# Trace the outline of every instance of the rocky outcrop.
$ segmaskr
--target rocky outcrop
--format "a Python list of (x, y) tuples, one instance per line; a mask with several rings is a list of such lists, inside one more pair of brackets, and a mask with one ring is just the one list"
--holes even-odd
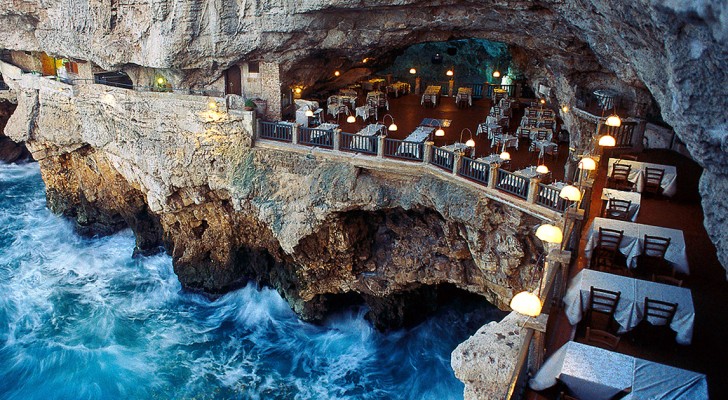
[(23, 143), (17, 143), (5, 136), (3, 132), (5, 126), (9, 118), (14, 111), (16, 106), (9, 101), (0, 100), (0, 161), (11, 163), (12, 162), (29, 160), (31, 155)]
[(522, 345), (526, 331), (523, 327), (527, 317), (512, 312), (499, 322), (491, 322), (481, 327), (475, 334), (459, 345), (452, 353), (451, 364), (457, 378), (465, 383), (464, 400), (502, 399), (506, 396)]
[[(616, 2), (609, 0), (479, 1), (453, 1), (444, 6), (438, 1), (372, 1), (364, 3), (341, 0), (312, 1), (268, 0), (233, 2), (212, 2), (208, 7), (184, 0), (123, 3), (73, 1), (48, 4), (33, 0), (11, 0), (0, 7), (0, 47), (8, 49), (35, 50), (91, 61), (107, 70), (123, 68), (133, 77), (140, 68), (158, 68), (178, 87), (201, 87), (219, 79), (222, 70), (237, 61), (260, 59), (280, 63), (283, 83), (314, 87), (319, 80), (330, 86), (333, 70), (376, 70), (387, 65), (401, 50), (411, 44), (471, 37), (507, 42), (528, 79), (548, 84), (553, 89), (551, 102), (575, 106), (577, 92), (606, 87), (618, 89), (627, 100), (650, 103), (654, 97), (664, 120), (672, 125), (695, 159), (707, 170), (702, 179), (706, 224), (724, 265), (728, 266), (728, 249), (723, 231), (712, 229), (724, 217), (719, 191), (706, 189), (728, 183), (725, 143), (728, 126), (724, 112), (728, 26), (726, 2), (645, 1), (641, 2)], [(563, 115), (573, 143), (583, 146), (592, 132), (584, 129), (568, 115)], [(342, 85), (349, 74), (341, 74)]]
[(18, 91), (18, 107), (5, 132), (15, 140), (24, 140), (40, 164), (47, 189), (49, 208), (73, 218), (83, 233), (108, 233), (129, 225), (136, 233), (138, 251), (148, 252), (163, 243), (173, 258), (175, 271), (186, 288), (212, 294), (221, 293), (251, 280), (277, 287), (298, 314), (309, 320), (321, 319), (331, 309), (353, 301), (366, 302), (372, 311), (370, 317), (380, 327), (395, 327), (415, 320), (417, 305), (426, 310), (436, 303), (438, 287), (444, 283), (482, 296), (504, 309), (513, 293), (530, 280), (541, 246), (533, 234), (543, 217), (494, 200), (488, 190), (417, 165), (394, 161), (386, 162), (286, 145), (252, 147), (253, 113), (230, 110), (220, 103), (213, 111), (205, 98), (171, 94), (142, 93), (98, 85), (57, 86), (57, 82), (25, 76), (11, 83)]

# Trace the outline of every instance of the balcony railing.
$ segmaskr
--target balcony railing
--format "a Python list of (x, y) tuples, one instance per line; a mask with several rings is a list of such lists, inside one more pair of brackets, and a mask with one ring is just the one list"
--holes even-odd
[(324, 148), (333, 148), (333, 130), (328, 129), (324, 129), (301, 127), (298, 131), (298, 143), (303, 145), (316, 146)]
[(395, 158), (410, 160), (422, 161), (424, 152), (424, 144), (419, 142), (413, 142), (386, 138), (384, 141), (384, 156)]
[(261, 121), (260, 125), (259, 134), (260, 138), (269, 139), (287, 142), (291, 142), (292, 138), (293, 126), (290, 124), (284, 124), (276, 122), (271, 122)]
[(376, 155), (378, 151), (379, 136), (366, 136), (341, 132), (341, 138), (340, 149), (343, 151), (355, 152), (360, 153)]
[(519, 197), (525, 199), (528, 197), (530, 179), (523, 177), (502, 169), (498, 169), (498, 173), (495, 186), (496, 188)]
[(559, 197), (560, 190), (548, 185), (546, 185), (539, 183), (539, 190), (536, 199), (536, 204), (538, 204), (556, 211), (561, 212), (565, 211), (568, 206), (571, 205), (569, 201)]
[(453, 170), (454, 160), (455, 156), (453, 152), (443, 149), (436, 147), (432, 147), (432, 155), (430, 161), (430, 163), (446, 170), (447, 171), (452, 172)]
[(488, 183), (490, 172), (490, 165), (486, 163), (480, 162), (466, 157), (462, 157), (462, 161), (460, 168), (458, 172), (459, 175), (476, 181), (477, 182), (488, 185)]

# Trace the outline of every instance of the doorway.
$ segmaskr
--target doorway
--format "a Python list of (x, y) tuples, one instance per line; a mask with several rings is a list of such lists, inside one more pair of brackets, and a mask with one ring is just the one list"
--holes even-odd
[(241, 73), (240, 69), (237, 65), (233, 65), (225, 71), (225, 94), (231, 94), (242, 95), (241, 84)]

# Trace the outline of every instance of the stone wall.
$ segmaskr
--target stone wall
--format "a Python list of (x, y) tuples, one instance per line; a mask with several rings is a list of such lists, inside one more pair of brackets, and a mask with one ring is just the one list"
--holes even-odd
[(279, 66), (277, 63), (269, 62), (262, 62), (260, 65), (260, 74), (262, 81), (262, 91), (261, 98), (267, 101), (267, 110), (264, 116), (270, 120), (280, 120), (282, 117), (282, 108), (281, 99), (282, 85)]

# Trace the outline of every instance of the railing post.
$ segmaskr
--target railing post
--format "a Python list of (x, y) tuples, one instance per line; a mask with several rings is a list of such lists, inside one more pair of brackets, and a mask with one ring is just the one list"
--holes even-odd
[(432, 154), (434, 143), (433, 141), (429, 141), (424, 142), (423, 151), (424, 151), (423, 156), (423, 164), (427, 165), (428, 164), (429, 164), (432, 158)]
[(341, 130), (339, 129), (334, 129), (333, 132), (333, 150), (336, 151), (340, 151), (341, 135)]
[(540, 178), (538, 177), (532, 177), (534, 178), (530, 178), (529, 185), (529, 191), (527, 194), (527, 202), (531, 203), (535, 203), (536, 201), (539, 189)]
[(498, 171), (499, 167), (495, 164), (490, 164), (490, 169), (487, 186), (491, 188), (495, 188), (496, 187), (496, 183)]
[(381, 158), (380, 159), (384, 157), (386, 135), (381, 135), (377, 137), (379, 138), (378, 139), (377, 158)]
[(461, 165), (462, 165), (462, 161), (463, 153), (459, 151), (455, 151), (454, 154), (453, 166), (453, 170), (452, 171), (453, 175), (457, 176)]
[(291, 131), (292, 133), (292, 144), (298, 144), (298, 134), (299, 126), (298, 124), (294, 124), (292, 127)]
[(262, 129), (262, 124), (260, 119), (256, 117), (256, 123), (252, 125), (255, 127), (254, 131), (252, 134), (252, 141), (251, 146), (254, 146), (256, 141), (260, 138), (260, 133)]

